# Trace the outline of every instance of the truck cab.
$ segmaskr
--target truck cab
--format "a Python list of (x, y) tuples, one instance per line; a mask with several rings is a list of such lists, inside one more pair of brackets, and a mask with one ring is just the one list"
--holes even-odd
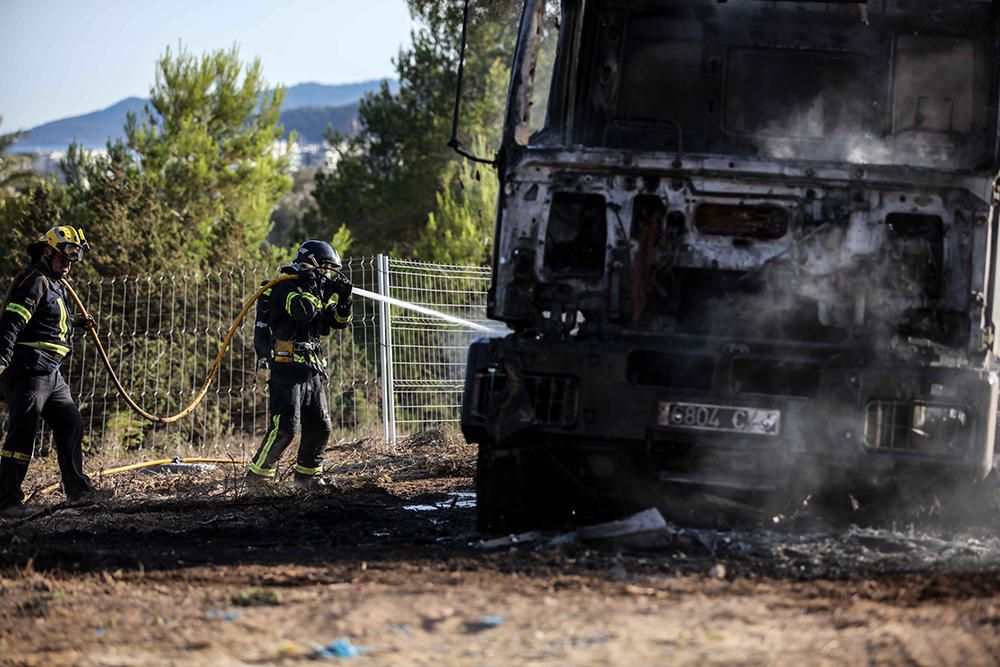
[(944, 484), (976, 482), (993, 468), (997, 409), (997, 312), (998, 4), (988, 0), (874, 0), (864, 3), (743, 0), (528, 0), (523, 9), (500, 154), (498, 210), (488, 314), (514, 330), (506, 337), (479, 340), (470, 348), (462, 412), (463, 433), (479, 446), (477, 481), (480, 529), (498, 531), (607, 515), (653, 503), (665, 489), (698, 488), (724, 494), (772, 492), (795, 488), (872, 487), (914, 479)]

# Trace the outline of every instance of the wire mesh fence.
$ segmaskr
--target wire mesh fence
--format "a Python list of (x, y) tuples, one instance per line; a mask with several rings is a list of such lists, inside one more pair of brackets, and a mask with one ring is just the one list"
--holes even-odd
[[(384, 372), (389, 412), (385, 430), (386, 439), (393, 443), (398, 436), (413, 433), (431, 423), (458, 422), (468, 345), (481, 333), (427, 314), (394, 306), (386, 306), (391, 368)], [(486, 323), (485, 297), (489, 282), (489, 269), (485, 267), (431, 264), (385, 257), (383, 261), (383, 294), (477, 323)]]
[[(103, 278), (74, 285), (97, 324), (98, 334), (125, 388), (144, 409), (160, 416), (174, 414), (190, 403), (200, 388), (236, 315), (258, 287), (277, 273), (260, 267), (222, 273)], [(405, 309), (355, 296), (353, 324), (324, 338), (329, 377), (328, 396), (336, 439), (370, 437), (394, 443), (397, 437), (458, 419), (466, 348), (475, 335), (456, 325), (442, 325), (429, 316), (410, 316)], [(117, 449), (193, 450), (244, 458), (254, 451), (265, 428), (267, 408), (266, 387), (254, 384), (253, 308), (239, 327), (205, 398), (191, 414), (172, 424), (154, 424), (135, 414), (118, 393), (100, 361), (93, 341), (78, 327), (63, 371), (84, 417), (86, 448), (103, 451)], [(476, 321), (484, 320), (488, 271), (484, 268), (431, 265), (378, 256), (346, 259), (344, 269), (357, 287)], [(51, 438), (43, 431), (35, 446), (43, 453), (51, 447)]]

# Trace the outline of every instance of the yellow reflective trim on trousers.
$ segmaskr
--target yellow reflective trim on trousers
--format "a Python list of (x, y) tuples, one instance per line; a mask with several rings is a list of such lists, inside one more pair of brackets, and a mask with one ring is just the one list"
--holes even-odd
[(249, 471), (258, 476), (269, 478), (274, 478), (276, 470), (272, 469), (266, 469), (260, 468), (254, 464), (249, 465)]
[(280, 419), (280, 415), (273, 415), (273, 427), (269, 432), (259, 455), (257, 459), (252, 462), (249, 469), (259, 475), (274, 476), (274, 469), (267, 469), (263, 467), (270, 449), (275, 441), (279, 429)]
[(16, 460), (28, 462), (31, 460), (31, 455), (13, 451), (11, 450), (0, 450), (0, 456), (8, 458), (13, 458)]
[(16, 344), (52, 352), (60, 356), (64, 356), (70, 352), (70, 348), (67, 346), (55, 343), (40, 341), (20, 341)]
[(311, 475), (313, 476), (322, 474), (323, 470), (322, 466), (314, 468), (308, 468), (297, 464), (294, 468), (294, 471), (299, 474), (306, 475)]
[(68, 331), (67, 318), (67, 311), (64, 303), (61, 297), (57, 297), (56, 301), (58, 305), (60, 313), (59, 324), (60, 340), (65, 341), (67, 340)]
[(9, 303), (4, 310), (12, 312), (23, 318), (26, 323), (30, 320), (32, 315), (30, 311), (20, 304), (14, 303)]

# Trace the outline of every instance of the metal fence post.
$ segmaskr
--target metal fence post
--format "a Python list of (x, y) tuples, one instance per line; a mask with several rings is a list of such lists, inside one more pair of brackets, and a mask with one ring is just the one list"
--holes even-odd
[[(380, 361), (382, 381), (383, 429), (385, 442), (392, 448), (396, 447), (395, 413), (395, 404), (392, 357), (392, 333), (390, 305), (384, 301), (379, 302), (379, 327)], [(381, 254), (377, 255), (377, 277), (378, 293), (382, 296), (389, 297), (390, 283), (389, 264), (387, 256)]]

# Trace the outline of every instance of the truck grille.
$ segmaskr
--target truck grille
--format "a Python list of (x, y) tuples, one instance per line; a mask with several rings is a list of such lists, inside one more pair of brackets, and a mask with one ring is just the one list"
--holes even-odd
[(970, 440), (972, 425), (969, 411), (965, 407), (926, 403), (919, 401), (910, 402), (881, 400), (874, 400), (867, 403), (864, 438), (864, 445), (868, 450), (919, 454), (952, 458), (962, 457)]
[(575, 378), (567, 377), (526, 375), (527, 391), (538, 423), (547, 425), (566, 426), (575, 423), (577, 412), (577, 399), (578, 395)]
[[(570, 426), (576, 422), (578, 410), (578, 397), (577, 382), (575, 378), (564, 376), (526, 375), (524, 388), (534, 413), (534, 422), (539, 425), (558, 426)], [(483, 419), (489, 418), (508, 398), (507, 394), (508, 378), (506, 374), (496, 369), (476, 373), (471, 415)]]

